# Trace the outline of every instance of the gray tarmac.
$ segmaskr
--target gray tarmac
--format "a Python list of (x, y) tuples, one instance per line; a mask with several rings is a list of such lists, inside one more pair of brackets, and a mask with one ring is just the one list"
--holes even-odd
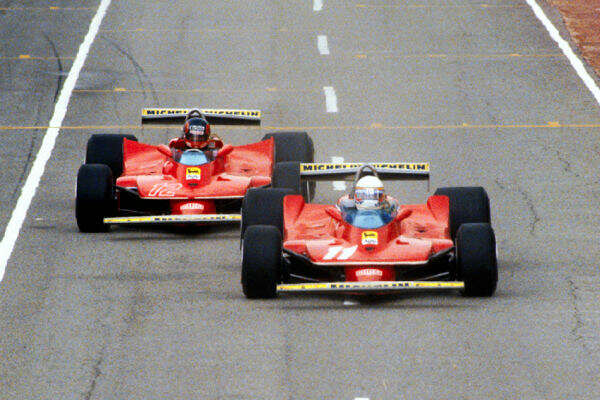
[[(0, 397), (10, 399), (353, 399), (360, 397), (375, 399), (595, 399), (600, 391), (599, 210), (600, 108), (526, 4), (516, 0), (478, 2), (471, 0), (404, 2), (323, 0), (323, 10), (314, 13), (311, 2), (112, 1), (77, 83), (62, 129), (0, 285)], [(338, 155), (349, 161), (430, 161), (432, 170), (431, 193), (438, 186), (483, 185), (490, 195), (499, 254), (499, 287), (494, 298), (474, 299), (451, 295), (428, 295), (359, 299), (351, 306), (336, 296), (284, 297), (271, 301), (248, 301), (241, 292), (238, 230), (221, 227), (197, 233), (116, 228), (104, 234), (79, 234), (74, 217), (74, 185), (89, 135), (100, 132), (135, 133), (141, 142), (162, 143), (179, 134), (178, 128), (140, 127), (139, 112), (144, 106), (189, 106), (259, 108), (264, 112), (262, 128), (214, 127), (214, 131), (234, 145), (258, 140), (272, 130), (307, 130), (315, 142), (315, 159), (325, 162)], [(0, 227), (6, 226), (51, 117), (58, 87), (66, 76), (99, 2), (0, 1), (0, 125), (1, 183)], [(425, 184), (391, 184), (387, 190), (405, 203), (423, 202), (428, 194)], [(340, 111), (326, 113), (323, 86), (333, 86)], [(316, 202), (331, 202), (343, 194), (320, 182)], [(330, 55), (319, 55), (316, 35), (327, 35)]]

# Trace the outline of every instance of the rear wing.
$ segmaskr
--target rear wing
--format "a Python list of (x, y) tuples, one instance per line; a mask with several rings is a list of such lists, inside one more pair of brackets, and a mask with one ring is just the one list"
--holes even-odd
[(363, 169), (364, 165), (369, 165), (375, 169), (377, 174), (380, 179), (391, 180), (429, 180), (429, 163), (372, 163), (368, 164), (362, 163), (300, 163), (300, 173), (301, 179), (310, 180), (352, 180), (359, 170)]
[[(261, 110), (225, 109), (198, 109), (210, 124), (233, 125), (247, 125), (260, 124), (261, 118)], [(180, 108), (143, 108), (141, 114), (141, 120), (142, 124), (147, 123), (166, 123), (183, 124), (189, 112), (194, 109)]]

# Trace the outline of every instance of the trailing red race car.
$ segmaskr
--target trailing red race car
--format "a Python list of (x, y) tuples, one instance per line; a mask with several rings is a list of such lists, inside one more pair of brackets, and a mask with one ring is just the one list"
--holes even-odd
[[(457, 290), (468, 296), (491, 296), (495, 291), (497, 280), (495, 237), (490, 222), (489, 198), (482, 187), (439, 188), (424, 204), (402, 205), (384, 192), (381, 179), (429, 180), (429, 163), (349, 164), (321, 164), (290, 162), (284, 164), (286, 182), (278, 188), (252, 189), (246, 195), (242, 209), (242, 287), (247, 298), (271, 298), (280, 293), (380, 293), (419, 290)], [(336, 205), (310, 204), (297, 194), (304, 179), (339, 179), (356, 174), (350, 194), (341, 198)]]
[[(80, 167), (77, 179), (76, 218), (79, 229), (84, 232), (106, 231), (111, 224), (194, 224), (239, 223), (241, 218), (239, 211), (242, 199), (249, 188), (271, 186), (273, 173), (278, 174), (278, 163), (292, 161), (313, 162), (313, 140), (304, 132), (285, 132), (266, 134), (260, 142), (239, 146), (225, 145), (218, 137), (211, 135), (209, 123), (260, 123), (260, 110), (196, 110), (174, 109), (144, 109), (141, 122), (184, 122), (183, 134), (166, 145), (152, 145), (141, 143), (132, 135), (108, 134), (94, 134), (88, 141), (85, 164)], [(308, 199), (310, 185), (306, 184), (303, 192)]]

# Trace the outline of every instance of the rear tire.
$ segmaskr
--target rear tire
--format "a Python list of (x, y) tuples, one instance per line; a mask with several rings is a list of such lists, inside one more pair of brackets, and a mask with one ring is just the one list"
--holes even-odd
[(470, 223), (461, 225), (457, 232), (456, 245), (456, 274), (459, 280), (463, 280), (466, 285), (462, 295), (469, 296), (478, 296), (487, 297), (492, 296), (496, 289), (498, 276), (496, 255), (495, 248), (495, 237), (494, 232), (490, 224), (486, 223)]
[(253, 188), (248, 190), (244, 198), (242, 205), (241, 237), (244, 238), (245, 232), (248, 228), (254, 225), (267, 225), (274, 226), (282, 236), (283, 228), (283, 198), (287, 195), (295, 193), (290, 189), (282, 188)]
[(137, 139), (134, 135), (128, 134), (94, 134), (88, 139), (85, 164), (102, 164), (106, 165), (111, 169), (114, 181), (121, 175), (123, 170), (123, 139), (128, 138), (126, 139), (137, 141)]
[(241, 280), (244, 295), (248, 298), (272, 298), (276, 297), (276, 286), (281, 281), (282, 249), (282, 241), (280, 232), (275, 226), (259, 225), (255, 225), (248, 228), (245, 236), (243, 240), (242, 259), (242, 273)]
[(455, 240), (458, 229), (462, 224), (469, 223), (491, 223), (489, 197), (483, 187), (446, 187), (436, 189), (435, 195), (446, 195), (449, 199), (449, 226), (452, 240)]
[[(275, 142), (275, 163), (296, 161), (302, 163), (314, 163), (314, 145), (312, 140), (306, 132), (276, 132), (266, 134), (261, 140), (265, 140), (273, 137)], [(303, 183), (304, 188), (302, 192), (306, 199), (312, 200), (314, 196), (317, 182), (311, 181)]]
[(103, 219), (114, 214), (116, 210), (116, 201), (114, 197), (113, 178), (110, 168), (102, 164), (85, 164), (80, 167), (77, 178), (76, 201), (76, 218), (77, 224), (81, 232), (100, 232), (107, 231), (109, 226), (103, 222)]
[(271, 184), (273, 188), (286, 188), (291, 190), (296, 194), (301, 194), (308, 202), (308, 186), (302, 184), (300, 172), (300, 162), (280, 162), (275, 164), (273, 169), (272, 184)]

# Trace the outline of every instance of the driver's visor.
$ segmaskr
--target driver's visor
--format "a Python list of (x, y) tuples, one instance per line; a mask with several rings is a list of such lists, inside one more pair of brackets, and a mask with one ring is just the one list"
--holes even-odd
[(385, 195), (383, 189), (377, 188), (357, 188), (355, 191), (355, 201), (359, 203), (366, 201), (376, 201), (380, 202), (384, 200)]

